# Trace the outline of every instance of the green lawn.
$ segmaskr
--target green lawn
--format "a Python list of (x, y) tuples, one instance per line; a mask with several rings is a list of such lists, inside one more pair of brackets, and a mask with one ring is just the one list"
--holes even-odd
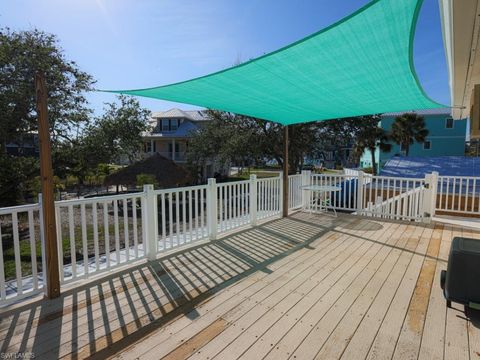
[(241, 179), (245, 180), (249, 179), (251, 174), (253, 174), (257, 175), (257, 178), (261, 178), (278, 177), (280, 173), (273, 171), (269, 171), (253, 169), (249, 171), (245, 170), (241, 173), (235, 175), (234, 178), (237, 179)]

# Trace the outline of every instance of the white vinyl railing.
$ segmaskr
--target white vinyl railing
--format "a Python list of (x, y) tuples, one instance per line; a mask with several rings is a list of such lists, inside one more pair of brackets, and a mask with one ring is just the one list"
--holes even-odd
[(250, 213), (250, 181), (243, 181), (218, 184), (217, 187), (218, 211), (217, 210), (218, 218), (218, 233), (223, 233), (248, 224), (251, 222)]
[(208, 237), (206, 215), (207, 185), (153, 191), (155, 212), (149, 217), (148, 221), (155, 221), (155, 225), (156, 232), (154, 236), (157, 240), (157, 247), (156, 252), (160, 253), (207, 238)]
[(369, 216), (400, 220), (408, 220), (421, 221), (424, 217), (424, 205), (425, 189), (424, 184), (411, 189), (389, 198), (385, 200), (381, 197), (377, 198), (376, 203), (368, 202), (366, 208), (360, 212), (361, 214)]
[[(405, 206), (402, 199), (408, 198), (409, 194), (413, 194), (411, 190), (420, 189), (425, 185), (425, 179), (417, 178), (403, 178), (380, 176), (372, 176), (369, 183), (364, 185), (363, 206), (365, 208), (370, 206), (373, 204), (379, 204), (390, 200), (389, 204), (402, 200), (402, 206)], [(398, 210), (399, 215), (406, 212), (406, 208), (402, 210)], [(394, 206), (398, 207), (400, 206), (397, 202)], [(392, 215), (394, 212), (392, 209)]]
[(452, 176), (438, 176), (437, 194), (436, 205), (436, 210), (449, 213), (470, 214), (480, 214), (480, 178), (476, 177)]
[[(329, 200), (327, 208), (332, 208), (337, 210), (354, 211), (358, 209), (357, 200), (358, 196), (357, 192), (359, 179), (358, 176), (343, 174), (312, 174), (311, 176), (310, 185), (321, 186), (332, 186), (339, 187), (341, 191), (331, 191), (326, 194), (326, 198)], [(309, 200), (308, 204), (313, 204), (313, 199)], [(310, 193), (310, 197), (314, 196), (314, 194)]]
[(143, 207), (143, 193), (133, 193), (131, 194), (109, 196), (76, 200), (59, 201), (55, 203), (60, 276), (61, 283), (70, 282), (80, 278), (86, 278), (94, 274), (121, 266), (144, 257), (145, 253), (142, 226), (142, 220), (144, 216)]
[[(208, 185), (159, 190), (154, 190), (152, 185), (146, 185), (142, 192), (109, 196), (60, 201), (55, 203), (57, 243), (61, 285), (70, 283), (106, 272), (146, 258), (154, 259), (160, 254), (206, 239), (215, 239), (217, 235), (229, 232), (246, 225), (254, 225), (261, 220), (267, 220), (280, 215), (282, 202), (281, 195), (282, 181), (281, 177), (258, 179), (253, 174), (250, 180), (217, 184), (215, 179), (209, 179)], [(9, 303), (22, 297), (40, 292), (44, 286), (43, 275), (45, 267), (44, 247), (40, 237), (43, 233), (41, 203), (0, 209), (0, 305)], [(299, 186), (291, 188), (298, 205)]]
[(316, 211), (322, 208), (333, 209), (360, 215), (375, 216), (385, 218), (420, 221), (424, 220), (425, 204), (424, 199), (425, 185), (425, 179), (407, 178), (398, 178), (367, 175), (360, 171), (350, 169), (341, 174), (310, 174), (308, 185), (331, 187), (336, 187), (336, 191), (330, 190), (322, 192), (322, 207), (319, 206), (319, 201), (314, 198), (319, 193), (308, 192), (309, 199), (304, 206), (308, 211)]
[[(62, 284), (84, 279), (144, 259), (154, 260), (160, 255), (205, 240), (213, 240), (226, 233), (280, 216), (283, 204), (282, 191), (282, 177), (257, 179), (253, 174), (249, 180), (217, 184), (215, 180), (210, 178), (207, 185), (158, 190), (154, 190), (152, 185), (146, 185), (142, 192), (77, 200), (60, 201), (55, 203), (60, 277)], [(336, 186), (336, 191), (325, 192), (326, 208), (367, 216), (414, 221), (428, 221), (438, 211), (446, 211), (450, 213), (480, 213), (480, 178), (452, 177), (440, 177), (436, 174), (429, 174), (423, 179), (397, 178), (367, 175), (356, 170), (344, 173), (326, 174), (313, 174), (308, 171), (289, 176), (289, 210), (308, 209), (312, 194), (301, 188), (307, 185)], [(0, 305), (42, 290), (45, 265), (41, 203), (0, 209)]]
[(281, 177), (271, 177), (257, 180), (257, 219), (264, 219), (279, 215), (281, 211), (281, 195), (282, 181)]
[(293, 175), (289, 175), (289, 197), (288, 202), (289, 206), (289, 210), (293, 210), (301, 208), (303, 204), (302, 199), (302, 188), (301, 190), (303, 175), (301, 174), (297, 174)]
[[(5, 303), (13, 297), (18, 298), (31, 295), (42, 291), (43, 285), (43, 276), (45, 268), (45, 263), (44, 248), (42, 245), (41, 237), (43, 233), (43, 227), (41, 218), (40, 204), (28, 205), (2, 208), (0, 210), (0, 304)], [(28, 258), (30, 262), (22, 262), (22, 258)]]

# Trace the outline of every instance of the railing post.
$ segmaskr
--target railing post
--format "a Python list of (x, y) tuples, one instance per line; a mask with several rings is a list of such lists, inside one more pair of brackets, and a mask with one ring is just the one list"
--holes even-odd
[(144, 240), (146, 243), (144, 251), (146, 251), (147, 257), (150, 260), (155, 260), (156, 258), (158, 247), (157, 226), (158, 216), (156, 206), (156, 197), (154, 193), (154, 189), (153, 185), (149, 184), (150, 185), (144, 185), (143, 189), (145, 194), (145, 210), (142, 214), (142, 224), (144, 231)]
[[(301, 180), (301, 187), (306, 186), (310, 185), (311, 183), (311, 171), (309, 170), (302, 170), (301, 175), (302, 175)], [(301, 195), (302, 209), (306, 209), (307, 207), (307, 202), (308, 200), (306, 194), (307, 192), (303, 190), (303, 187), (299, 190), (301, 191)]]
[[(280, 217), (282, 217), (282, 212), (284, 200), (284, 198), (282, 195), (283, 183), (285, 180), (285, 178), (283, 176), (283, 171), (279, 173), (279, 186), (278, 190), (279, 200), (279, 205)], [(289, 208), (292, 204), (290, 202), (290, 193), (292, 190), (289, 183), (288, 186), (288, 193), (287, 197), (288, 201), (288, 204)], [(289, 177), (287, 175), (287, 182), (289, 182), (289, 181)]]
[[(257, 222), (257, 206), (258, 202), (257, 195), (257, 175), (255, 174), (251, 174), (250, 177), (250, 196), (249, 200), (250, 210), (250, 221), (252, 226), (255, 226)], [(282, 209), (282, 207), (279, 208)]]
[(433, 172), (425, 176), (425, 195), (423, 201), (423, 218), (424, 222), (430, 222), (432, 217), (435, 215), (437, 195), (438, 177), (439, 176), (438, 172)]
[(431, 217), (435, 216), (436, 211), (437, 197), (438, 188), (439, 174), (438, 172), (432, 172), (432, 176), (431, 193)]
[(357, 211), (358, 215), (362, 215), (363, 213), (364, 190), (364, 174), (363, 170), (358, 172), (357, 191)]
[(207, 199), (207, 225), (208, 233), (210, 240), (215, 240), (217, 236), (217, 230), (218, 225), (217, 220), (218, 216), (217, 211), (217, 193), (216, 178), (208, 178)]

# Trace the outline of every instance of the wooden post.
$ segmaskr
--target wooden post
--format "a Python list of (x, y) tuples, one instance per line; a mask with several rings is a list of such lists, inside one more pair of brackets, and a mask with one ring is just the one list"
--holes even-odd
[(47, 103), (47, 92), (46, 88), (45, 77), (43, 73), (37, 72), (35, 77), (36, 99), (36, 105), (37, 111), (40, 154), (41, 186), (42, 194), (43, 227), (44, 231), (46, 262), (46, 284), (47, 288), (46, 295), (49, 298), (57, 298), (60, 294), (59, 267), (57, 247), (56, 228), (54, 197), (53, 175), (51, 153), (50, 132), (48, 120)]
[(288, 217), (288, 211), (289, 205), (288, 201), (289, 189), (289, 185), (288, 176), (289, 172), (288, 147), (289, 138), (288, 137), (288, 125), (285, 125), (284, 127), (283, 148), (284, 146), (283, 167), (283, 212), (282, 210), (283, 217)]

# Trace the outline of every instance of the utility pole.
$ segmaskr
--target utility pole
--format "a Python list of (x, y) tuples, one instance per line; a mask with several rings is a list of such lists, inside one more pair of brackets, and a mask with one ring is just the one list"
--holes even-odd
[(45, 76), (43, 72), (37, 72), (35, 76), (36, 101), (36, 105), (38, 120), (39, 143), (40, 149), (40, 161), (41, 183), (42, 195), (43, 227), (45, 244), (46, 268), (46, 274), (43, 275), (46, 279), (46, 296), (51, 299), (59, 297), (60, 293), (59, 268), (56, 229), (53, 176), (51, 152), (50, 131), (48, 120), (47, 95)]

